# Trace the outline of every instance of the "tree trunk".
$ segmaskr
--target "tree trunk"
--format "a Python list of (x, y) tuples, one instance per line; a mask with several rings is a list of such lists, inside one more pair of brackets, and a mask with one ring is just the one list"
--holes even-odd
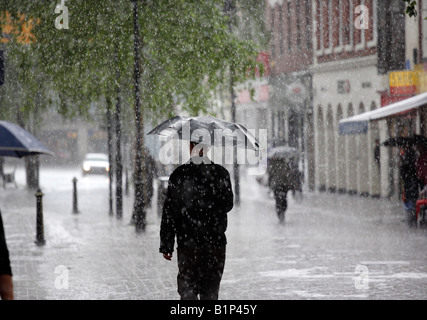
[(123, 203), (122, 199), (123, 195), (122, 188), (122, 173), (123, 169), (121, 149), (121, 109), (120, 88), (120, 84), (118, 84), (117, 91), (116, 112), (115, 117), (116, 115), (116, 167), (115, 165), (116, 173), (116, 217), (120, 220), (122, 218), (123, 208)]
[(109, 178), (109, 214), (113, 216), (113, 197), (112, 193), (113, 171), (113, 142), (112, 121), (111, 108), (112, 104), (110, 96), (106, 98), (107, 108), (106, 115), (107, 119), (107, 123), (108, 145), (108, 155), (110, 167), (108, 172)]
[(140, 80), (139, 59), (139, 52), (140, 48), (139, 41), (138, 18), (137, 1), (133, 0), (133, 12), (134, 34), (134, 85), (135, 105), (134, 109), (135, 123), (135, 134), (136, 138), (135, 155), (135, 167), (134, 180), (135, 186), (133, 216), (135, 220), (135, 226), (137, 231), (144, 230), (146, 222), (145, 220), (144, 187), (144, 167), (143, 155), (144, 151), (143, 122), (143, 115), (140, 104), (140, 91), (139, 84)]
[[(26, 176), (27, 188), (31, 190), (36, 190), (38, 187), (38, 181), (36, 171), (38, 167), (38, 165), (37, 156), (28, 156), (24, 158)], [(18, 125), (25, 129), (25, 125), (22, 112), (18, 109), (16, 113), (17, 121)]]

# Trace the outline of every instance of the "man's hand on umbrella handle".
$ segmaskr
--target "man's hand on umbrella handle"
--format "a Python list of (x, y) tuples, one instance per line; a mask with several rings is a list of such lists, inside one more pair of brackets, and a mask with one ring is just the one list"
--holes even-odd
[(172, 253), (163, 253), (163, 256), (165, 259), (170, 261), (172, 258)]

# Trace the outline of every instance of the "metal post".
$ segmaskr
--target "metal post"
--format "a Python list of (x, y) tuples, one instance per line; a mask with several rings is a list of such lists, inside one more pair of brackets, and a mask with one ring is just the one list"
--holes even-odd
[(36, 221), (36, 239), (35, 243), (40, 246), (45, 244), (44, 234), (43, 213), (42, 198), (44, 194), (42, 193), (40, 189), (39, 188), (35, 194), (36, 198), (36, 208), (37, 212)]
[(128, 196), (129, 196), (129, 184), (128, 169), (126, 165), (125, 176), (125, 195)]
[(113, 174), (113, 141), (112, 124), (111, 105), (112, 105), (110, 97), (107, 97), (107, 108), (106, 113), (107, 119), (107, 123), (108, 145), (108, 149), (109, 169), (108, 173), (109, 181), (109, 215), (112, 216), (113, 214), (113, 196), (112, 192)]
[(77, 179), (75, 176), (72, 181), (73, 183), (73, 213), (76, 214), (80, 211), (78, 211), (77, 198)]

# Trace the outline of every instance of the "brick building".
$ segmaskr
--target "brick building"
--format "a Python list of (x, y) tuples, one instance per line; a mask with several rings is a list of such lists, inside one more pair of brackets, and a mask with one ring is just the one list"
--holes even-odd
[[(338, 123), (341, 119), (379, 108), (408, 97), (400, 91), (405, 84), (397, 82), (397, 91), (390, 90), (391, 79), (403, 73), (425, 68), (427, 57), (423, 36), (427, 31), (427, 25), (420, 15), (415, 19), (405, 15), (405, 3), (399, 0), (266, 0), (266, 20), (272, 33), (270, 66), (271, 64), (269, 110), (270, 118), (268, 122), (272, 144), (285, 142), (303, 149), (308, 159), (308, 181), (311, 189), (374, 196), (389, 196), (396, 187), (396, 178), (392, 182), (396, 164), (394, 151), (389, 148), (381, 147), (378, 159), (378, 143), (404, 130), (418, 132), (425, 127), (422, 114), (413, 119), (405, 119), (371, 122), (366, 133), (352, 136), (339, 135)], [(427, 0), (419, 1), (418, 11), (427, 15)], [(427, 77), (417, 74), (416, 78), (420, 79), (413, 94), (419, 91), (421, 79), (427, 84)]]
[(271, 54), (270, 63), (271, 71), (269, 79), (270, 92), (268, 125), (269, 129), (269, 145), (273, 146), (286, 144), (305, 152), (306, 157), (301, 164), (306, 175), (306, 179), (311, 187), (314, 187), (314, 156), (310, 137), (312, 136), (312, 111), (311, 107), (312, 77), (310, 67), (313, 63), (312, 22), (312, 0), (293, 1), (269, 0), (266, 3), (266, 18), (272, 37), (270, 50)]

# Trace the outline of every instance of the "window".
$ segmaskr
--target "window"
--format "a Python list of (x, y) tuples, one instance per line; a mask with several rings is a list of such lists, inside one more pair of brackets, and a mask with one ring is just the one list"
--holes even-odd
[(280, 30), (279, 37), (279, 50), (281, 56), (283, 53), (283, 40), (284, 42), (283, 35), (283, 7), (281, 4), (279, 7), (279, 24), (278, 26)]
[(296, 39), (297, 43), (297, 49), (300, 50), (301, 50), (301, 37), (302, 39), (301, 30), (301, 20), (300, 22), (301, 16), (301, 11), (298, 4), (296, 4), (296, 23), (297, 35)]
[(325, 43), (328, 47), (326, 48), (325, 53), (329, 54), (332, 53), (333, 41), (333, 0), (328, 0), (326, 13), (325, 20), (326, 20), (325, 31), (326, 34)]
[(322, 4), (321, 0), (317, 0), (316, 3), (316, 50), (316, 54), (319, 55), (323, 54), (323, 25), (322, 8)]
[(310, 5), (311, 7), (311, 1), (309, 0), (305, 0), (305, 28), (306, 26), (305, 35), (306, 45), (307, 49), (311, 49), (311, 33), (312, 29), (311, 27), (312, 23), (311, 18), (311, 10)]
[(347, 9), (347, 21), (344, 22), (344, 28), (346, 37), (347, 35), (346, 41), (343, 42), (347, 45), (345, 45), (345, 50), (348, 51), (352, 51), (353, 49), (353, 41), (354, 23), (353, 25), (354, 20), (354, 16), (353, 11), (354, 11), (353, 4), (353, 0), (349, 1), (348, 0)]

